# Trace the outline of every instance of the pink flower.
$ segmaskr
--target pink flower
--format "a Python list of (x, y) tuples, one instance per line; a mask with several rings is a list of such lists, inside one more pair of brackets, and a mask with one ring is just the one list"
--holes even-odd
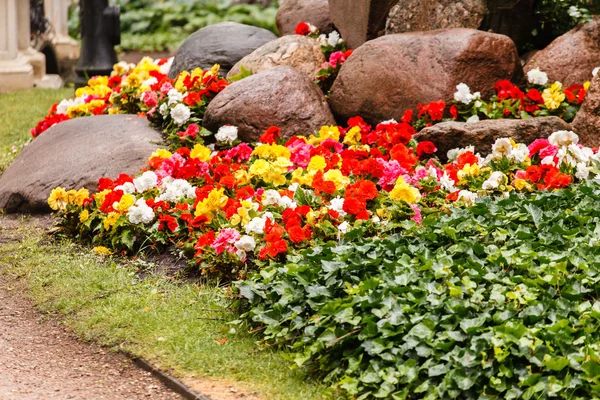
[(415, 204), (410, 204), (411, 207), (415, 213), (415, 214), (411, 219), (421, 226), (422, 223), (422, 217), (420, 208)]
[(295, 140), (290, 143), (287, 146), (291, 153), (290, 160), (294, 163), (300, 167), (305, 168), (308, 166), (311, 157), (310, 154), (313, 147), (312, 145), (308, 144), (301, 140)]
[(210, 246), (216, 250), (217, 255), (222, 253), (226, 250), (230, 253), (235, 253), (236, 249), (235, 250), (234, 244), (238, 241), (240, 237), (240, 233), (236, 229), (228, 228), (223, 228), (219, 233), (212, 245)]
[(166, 82), (161, 86), (160, 91), (161, 93), (165, 95), (169, 92), (169, 90), (173, 89), (173, 87), (171, 83), (170, 82)]
[(141, 99), (148, 108), (153, 108), (157, 106), (158, 100), (156, 92), (149, 90), (147, 91), (146, 91), (142, 94)]
[(540, 150), (539, 154), (541, 159), (543, 159), (549, 156), (554, 157), (559, 149), (559, 146), (550, 145)]
[(518, 170), (515, 175), (515, 179), (527, 179), (528, 176), (526, 171), (522, 170)]
[(396, 160), (386, 161), (382, 159), (378, 158), (377, 162), (384, 168), (383, 175), (379, 180), (377, 184), (385, 190), (390, 190), (396, 182), (399, 176), (408, 173), (405, 169), (401, 167), (400, 163)]
[(333, 53), (332, 53), (329, 60), (329, 64), (335, 69), (338, 65), (343, 63), (347, 60), (343, 52), (338, 51)]
[(252, 148), (245, 143), (241, 143), (233, 148), (222, 152), (221, 156), (226, 160), (229, 161), (237, 157), (237, 162), (243, 162), (249, 160), (253, 151)]
[(162, 163), (160, 169), (156, 170), (155, 172), (160, 179), (164, 179), (166, 177), (171, 177), (175, 169), (182, 168), (185, 164), (185, 159), (179, 154), (175, 152), (169, 159), (165, 159)]

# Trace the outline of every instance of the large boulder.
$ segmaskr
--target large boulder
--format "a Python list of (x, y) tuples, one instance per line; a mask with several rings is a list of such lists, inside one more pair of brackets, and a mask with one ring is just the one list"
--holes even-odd
[(513, 119), (485, 120), (473, 123), (457, 122), (448, 122), (440, 123), (424, 129), (414, 136), (417, 141), (432, 141), (438, 149), (437, 155), (443, 163), (447, 161), (447, 151), (457, 148), (463, 148), (470, 145), (474, 146), (476, 151), (485, 156), (491, 152), (491, 148), (496, 139), (508, 137), (519, 143), (529, 144), (538, 138), (546, 138), (556, 131), (565, 130), (570, 130), (570, 125), (560, 118), (552, 116), (523, 119)]
[(524, 68), (526, 72), (532, 69), (538, 68), (547, 73), (550, 81), (558, 81), (567, 86), (574, 84), (582, 84), (591, 79), (593, 69), (600, 65), (600, 16), (595, 16), (592, 21), (577, 27), (556, 39), (547, 47), (534, 55)]
[(431, 30), (447, 28), (466, 28), (479, 29), (509, 36), (520, 47), (531, 42), (535, 39), (531, 33), (536, 24), (534, 0), (404, 0), (393, 7), (390, 11), (386, 25), (386, 34)]
[(316, 71), (326, 60), (319, 43), (315, 40), (308, 37), (297, 35), (289, 35), (268, 43), (253, 52), (238, 62), (229, 72), (228, 77), (239, 74), (242, 66), (256, 74), (277, 66), (287, 66), (294, 67), (312, 77)]
[(238, 133), (241, 140), (248, 142), (257, 141), (261, 134), (271, 126), (276, 126), (282, 129), (282, 136), (287, 138), (297, 135), (309, 135), (324, 125), (331, 125), (335, 123), (324, 96), (319, 87), (307, 76), (295, 68), (282, 66), (273, 68), (259, 74), (251, 76), (230, 85), (213, 99), (207, 108), (203, 122), (204, 127), (215, 132), (222, 126), (229, 124), (238, 127)]
[(492, 94), (494, 84), (500, 79), (508, 79), (518, 84), (523, 80), (523, 72), (514, 43), (506, 36), (469, 29), (449, 29), (443, 30), (387, 35), (366, 43), (355, 51), (344, 64), (332, 88), (330, 102), (333, 112), (342, 122), (358, 114), (373, 124), (391, 118), (399, 119), (407, 109), (414, 109), (417, 105), (439, 100), (451, 101), (459, 83), (466, 83), (474, 92), (479, 91), (485, 97)]
[(275, 34), (265, 29), (233, 22), (224, 22), (202, 28), (191, 35), (184, 41), (177, 51), (168, 76), (173, 79), (182, 71), (190, 71), (196, 68), (209, 69), (215, 64), (220, 64), (222, 73), (226, 74), (232, 66), (244, 57), (263, 45), (277, 38)]
[(393, 6), (398, 3), (398, 0), (329, 0), (329, 4), (332, 20), (336, 28), (340, 31), (341, 35), (350, 47), (355, 49), (367, 41), (378, 37), (385, 33), (385, 27), (387, 18), (390, 11)]
[(317, 27), (321, 33), (328, 34), (334, 30), (333, 22), (331, 18), (328, 0), (286, 0), (280, 7), (276, 16), (276, 22), (280, 35), (287, 35), (294, 34), (298, 24), (302, 22), (307, 22)]
[(580, 142), (586, 146), (595, 147), (600, 147), (600, 74), (599, 72), (593, 80), (592, 80), (590, 88), (586, 94), (586, 98), (572, 123), (574, 131), (580, 136)]
[(147, 165), (148, 158), (157, 148), (162, 139), (160, 134), (150, 127), (147, 119), (129, 115), (102, 115), (69, 120), (52, 127), (25, 147), (14, 162), (10, 165), (0, 177), (0, 208), (9, 212), (50, 212), (47, 199), (53, 188), (60, 186), (70, 189), (86, 188), (92, 191), (96, 190), (98, 179), (104, 176), (114, 177), (122, 173), (135, 174)]

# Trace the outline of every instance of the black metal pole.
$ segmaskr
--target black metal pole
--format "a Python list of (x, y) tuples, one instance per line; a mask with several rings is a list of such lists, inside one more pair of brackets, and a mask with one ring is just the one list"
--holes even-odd
[(108, 6), (108, 0), (80, 0), (80, 25), (82, 42), (81, 45), (81, 54), (75, 69), (77, 76), (75, 83), (76, 88), (81, 87), (86, 85), (89, 78), (98, 75), (110, 75), (114, 64), (118, 61), (114, 46), (120, 44), (120, 26), (119, 7)]

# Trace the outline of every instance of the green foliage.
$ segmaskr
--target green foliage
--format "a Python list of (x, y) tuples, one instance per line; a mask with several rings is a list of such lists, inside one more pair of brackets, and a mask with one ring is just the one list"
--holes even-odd
[[(116, 0), (112, 2), (119, 5), (121, 9), (121, 26), (122, 38), (121, 49), (126, 50), (159, 51), (176, 49), (190, 34), (203, 27), (220, 22), (231, 21), (261, 27), (276, 32), (275, 17), (277, 10), (277, 6), (265, 7), (258, 5), (239, 4), (231, 5), (229, 0), (203, 0), (199, 1), (185, 0), (168, 0), (164, 1), (144, 0)], [(72, 36), (78, 36), (78, 13), (75, 8), (70, 15), (70, 27)]]
[(425, 218), (422, 227), (410, 222), (401, 233), (386, 237), (365, 239), (361, 230), (347, 234), (344, 240), (309, 249), (288, 258), (288, 264), (274, 263), (246, 281), (237, 284), (240, 293), (250, 301), (250, 310), (245, 316), (265, 328), (264, 335), (267, 342), (285, 346), (294, 361), (324, 375), (326, 380), (340, 387), (356, 398), (415, 399), (544, 399), (552, 397), (575, 399), (600, 399), (600, 298), (600, 184), (587, 183), (564, 190), (527, 195), (513, 194), (505, 199), (485, 198), (468, 209), (456, 209), (446, 216)]
[(583, 23), (587, 22), (591, 19), (591, 15), (600, 13), (600, 4), (595, 0), (536, 0), (536, 13), (542, 30), (548, 30), (552, 36), (557, 37), (565, 33), (577, 25)]

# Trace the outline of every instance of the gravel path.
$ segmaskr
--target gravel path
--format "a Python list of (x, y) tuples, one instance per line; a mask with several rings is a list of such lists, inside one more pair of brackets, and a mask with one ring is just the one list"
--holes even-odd
[(117, 399), (182, 399), (150, 374), (137, 368), (130, 360), (121, 355), (110, 353), (100, 347), (78, 341), (63, 328), (56, 325), (54, 321), (44, 319), (25, 296), (21, 284), (2, 275), (0, 270), (0, 400)]

